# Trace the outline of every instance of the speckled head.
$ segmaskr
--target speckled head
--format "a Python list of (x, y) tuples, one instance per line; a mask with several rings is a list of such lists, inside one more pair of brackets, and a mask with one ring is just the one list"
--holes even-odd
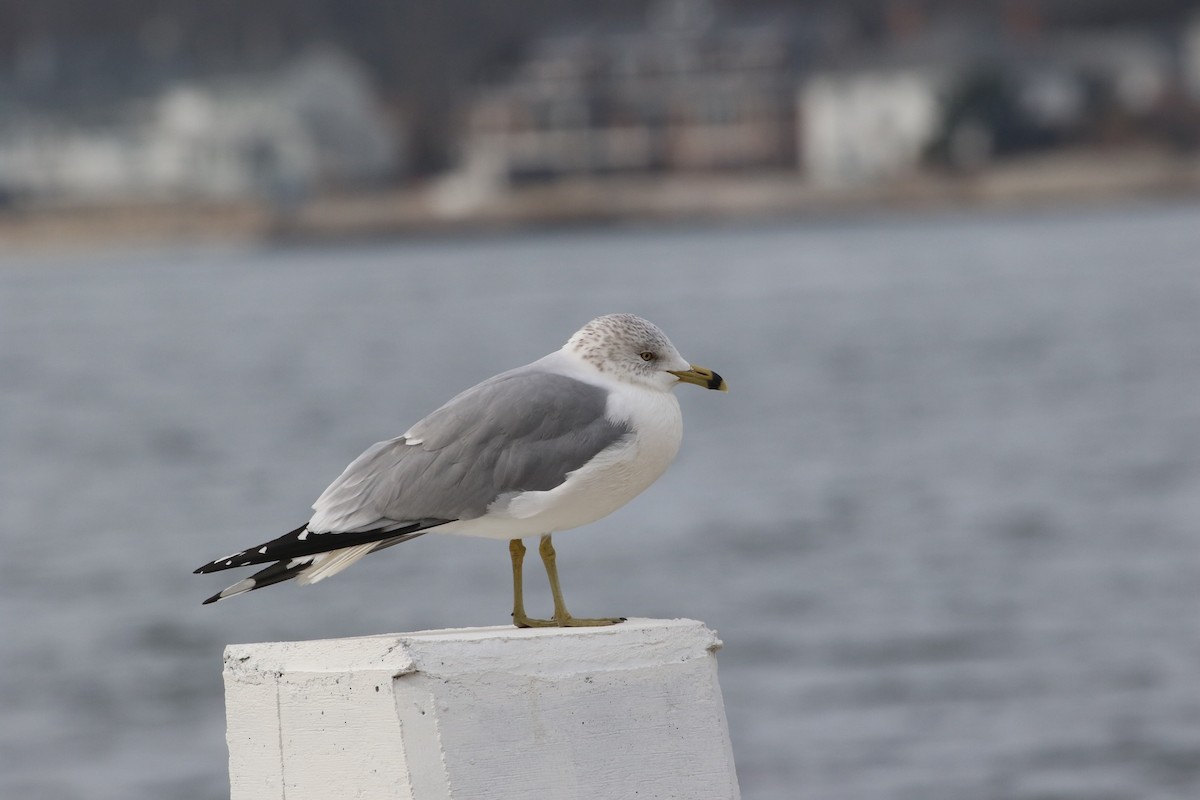
[(693, 383), (711, 388), (725, 388), (724, 382), (715, 373), (689, 364), (679, 353), (661, 329), (644, 319), (632, 314), (610, 314), (593, 319), (571, 337), (564, 348), (574, 353), (599, 371), (631, 382), (649, 385), (662, 390), (669, 390), (681, 381)]

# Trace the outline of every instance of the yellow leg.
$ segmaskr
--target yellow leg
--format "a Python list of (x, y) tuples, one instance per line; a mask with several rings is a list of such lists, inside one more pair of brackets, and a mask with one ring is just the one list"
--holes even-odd
[(553, 547), (550, 535), (541, 536), (539, 551), (548, 576), (554, 604), (554, 612), (553, 619), (547, 620), (529, 618), (525, 613), (523, 605), (522, 580), (522, 564), (526, 549), (519, 539), (511, 540), (509, 546), (513, 564), (514, 598), (513, 620), (516, 627), (572, 627), (612, 625), (624, 621), (624, 618), (576, 618), (571, 616), (566, 607), (562, 595), (556, 564), (556, 554)]
[(512, 561), (513, 581), (513, 611), (512, 615), (514, 623), (517, 627), (529, 627), (528, 623), (529, 619), (525, 612), (523, 602), (523, 578), (522, 574), (523, 560), (527, 550), (520, 539), (512, 539), (509, 543), (510, 556)]

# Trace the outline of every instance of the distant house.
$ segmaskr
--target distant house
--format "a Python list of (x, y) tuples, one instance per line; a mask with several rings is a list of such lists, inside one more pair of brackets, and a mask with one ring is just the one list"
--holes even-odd
[(798, 91), (798, 144), (803, 172), (814, 182), (827, 185), (850, 185), (897, 178), (918, 170), (947, 125), (950, 99), (981, 62), (1002, 63), (1006, 58), (997, 33), (965, 20), (921, 24), (883, 42), (868, 43), (837, 52), (811, 70)]
[(33, 199), (87, 199), (130, 195), (135, 184), (134, 176), (140, 172), (139, 138), (121, 126), (94, 124), (88, 127), (78, 127), (54, 117), (13, 114), (0, 131), (0, 194), (8, 203)]
[(302, 57), (275, 74), (177, 88), (160, 99), (147, 132), (156, 182), (181, 190), (219, 195), (233, 195), (378, 183), (399, 169), (399, 137), (378, 106), (365, 71), (349, 57), (334, 51), (318, 51)]
[(838, 185), (870, 182), (897, 177), (915, 170), (941, 127), (946, 78), (935, 71), (911, 68), (900, 70), (858, 70), (820, 73), (805, 82), (799, 92), (798, 113), (798, 147), (805, 172), (810, 179), (819, 184)]
[(102, 125), (80, 123), (64, 111), (52, 119), (33, 114), (13, 115), (0, 128), (0, 188), (13, 196), (73, 201), (161, 199), (231, 199), (256, 197), (284, 203), (308, 190), (377, 182), (400, 170), (399, 143), (395, 130), (379, 108), (364, 70), (355, 61), (337, 52), (323, 51), (306, 54), (276, 72), (238, 76), (171, 87), (153, 100), (128, 103)]
[(638, 30), (582, 33), (547, 37), (534, 43), (527, 58), (507, 82), (481, 90), (466, 109), (463, 154), (464, 163), (487, 163), (503, 179), (514, 181), (631, 171), (684, 171), (787, 166), (795, 165), (793, 52), (788, 31), (769, 24), (715, 24), (716, 14), (707, 2), (662, 3), (647, 26)]
[(971, 169), (1003, 157), (1045, 149), (1077, 141), (1113, 108), (1133, 117), (1156, 107), (1169, 81), (1170, 60), (1164, 46), (1152, 38), (1133, 34), (1080, 34), (1024, 40), (972, 24), (932, 26), (884, 45), (841, 55), (811, 72), (798, 94), (798, 145), (805, 174), (823, 184), (854, 184), (903, 176), (931, 161), (958, 169)]

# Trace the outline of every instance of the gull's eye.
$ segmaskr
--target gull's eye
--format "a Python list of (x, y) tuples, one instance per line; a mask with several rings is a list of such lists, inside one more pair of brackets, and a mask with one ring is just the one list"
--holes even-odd
[(642, 360), (648, 362), (654, 360), (655, 356), (653, 352), (649, 351), (644, 351), (639, 354)]

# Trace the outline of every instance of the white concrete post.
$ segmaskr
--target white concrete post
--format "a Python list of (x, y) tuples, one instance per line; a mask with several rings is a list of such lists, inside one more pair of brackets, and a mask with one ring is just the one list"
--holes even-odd
[(633, 619), (612, 627), (521, 630), (511, 627), (469, 628), (320, 641), (231, 645), (225, 650), (225, 678), (232, 800), (510, 800), (619, 800), (624, 798), (737, 799), (739, 794), (714, 655), (721, 645), (714, 632), (697, 621)]

